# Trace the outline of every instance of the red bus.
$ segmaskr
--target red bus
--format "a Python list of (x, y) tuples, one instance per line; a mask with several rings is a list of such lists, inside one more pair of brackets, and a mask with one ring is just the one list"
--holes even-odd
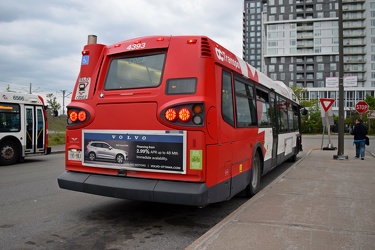
[(48, 146), (48, 128), (46, 108), (43, 98), (37, 95), (6, 92), (0, 92), (0, 165), (11, 165), (23, 160), (26, 156), (40, 154), (48, 154), (52, 151)]
[(281, 82), (275, 82), (206, 36), (151, 36), (132, 39), (110, 45), (96, 44), (96, 36), (89, 36), (88, 43), (82, 52), (81, 68), (68, 109), (66, 137), (66, 171), (57, 179), (60, 188), (105, 196), (146, 201), (201, 206), (229, 199), (243, 190), (249, 198), (259, 191), (261, 176), (288, 159), (294, 160), (301, 149), (300, 114), (301, 108), (294, 93)]

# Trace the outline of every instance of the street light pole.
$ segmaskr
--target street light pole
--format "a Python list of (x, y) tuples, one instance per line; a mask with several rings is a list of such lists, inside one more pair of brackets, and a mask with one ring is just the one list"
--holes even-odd
[(339, 104), (338, 133), (338, 148), (337, 155), (334, 155), (333, 158), (341, 160), (348, 159), (348, 155), (344, 155), (344, 86), (343, 82), (344, 78), (344, 74), (343, 53), (343, 31), (342, 4), (342, 0), (338, 0), (338, 22), (339, 44)]

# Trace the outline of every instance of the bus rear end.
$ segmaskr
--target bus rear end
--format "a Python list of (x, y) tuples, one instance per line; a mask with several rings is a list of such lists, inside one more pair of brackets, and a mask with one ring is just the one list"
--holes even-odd
[[(89, 35), (89, 41), (82, 52), (81, 68), (68, 110), (68, 118), (66, 134), (66, 170), (58, 179), (59, 186), (65, 189), (106, 196), (129, 199), (199, 206), (203, 206), (213, 201), (207, 181), (206, 163), (204, 158), (206, 145), (215, 143), (215, 137), (208, 134), (206, 124), (216, 125), (215, 115), (208, 117), (207, 110), (215, 105), (216, 96), (214, 70), (210, 41), (207, 37), (167, 36), (138, 38), (107, 46), (96, 43), (96, 37)], [(223, 201), (229, 197), (215, 198)]]

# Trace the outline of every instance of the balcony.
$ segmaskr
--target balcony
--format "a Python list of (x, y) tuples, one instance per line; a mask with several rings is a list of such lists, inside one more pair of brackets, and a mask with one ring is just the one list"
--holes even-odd
[(366, 64), (367, 62), (367, 60), (360, 58), (361, 59), (355, 58), (356, 59), (352, 58), (345, 58), (344, 61), (344, 63), (357, 64)]
[(346, 47), (363, 47), (367, 45), (365, 42), (365, 41), (360, 42), (356, 41), (347, 41), (342, 44)]
[(343, 25), (343, 29), (352, 29), (350, 30), (357, 29), (365, 29), (366, 27), (364, 23), (363, 21), (363, 23), (349, 22), (344, 22)]
[(358, 73), (365, 73), (367, 71), (365, 67), (363, 68), (354, 69), (354, 68), (347, 65), (344, 65), (344, 70), (345, 74)]
[(302, 34), (297, 34), (297, 39), (300, 40), (306, 39), (310, 40), (308, 39), (312, 39), (314, 38), (313, 33), (306, 33)]
[(365, 3), (365, 0), (342, 0), (343, 5), (345, 3)]
[(346, 51), (344, 48), (344, 54), (347, 55), (364, 55), (367, 54), (363, 51), (356, 51), (350, 50)]
[(314, 29), (313, 25), (302, 25), (298, 26), (297, 24), (297, 31), (313, 31)]
[(297, 43), (297, 49), (302, 48), (312, 48), (314, 47), (314, 43), (312, 42), (307, 42), (309, 43), (303, 42), (299, 43), (301, 42)]
[(343, 19), (346, 20), (365, 20), (366, 18), (366, 16), (364, 14), (360, 13), (350, 13), (352, 14), (347, 13), (343, 13)]
[(343, 36), (344, 38), (357, 37), (355, 38), (360, 37), (358, 38), (366, 37), (366, 33), (360, 30), (356, 30), (352, 32), (352, 30), (347, 30), (343, 32)]
[(361, 7), (357, 7), (356, 5), (347, 4), (343, 4), (342, 9), (343, 12), (364, 12), (366, 10), (364, 6), (362, 5)]

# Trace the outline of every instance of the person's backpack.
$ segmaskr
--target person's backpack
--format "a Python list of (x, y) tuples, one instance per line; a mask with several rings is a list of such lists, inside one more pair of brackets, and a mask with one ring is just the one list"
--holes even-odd
[(366, 140), (365, 143), (366, 145), (370, 145), (369, 139), (370, 138), (366, 136)]

